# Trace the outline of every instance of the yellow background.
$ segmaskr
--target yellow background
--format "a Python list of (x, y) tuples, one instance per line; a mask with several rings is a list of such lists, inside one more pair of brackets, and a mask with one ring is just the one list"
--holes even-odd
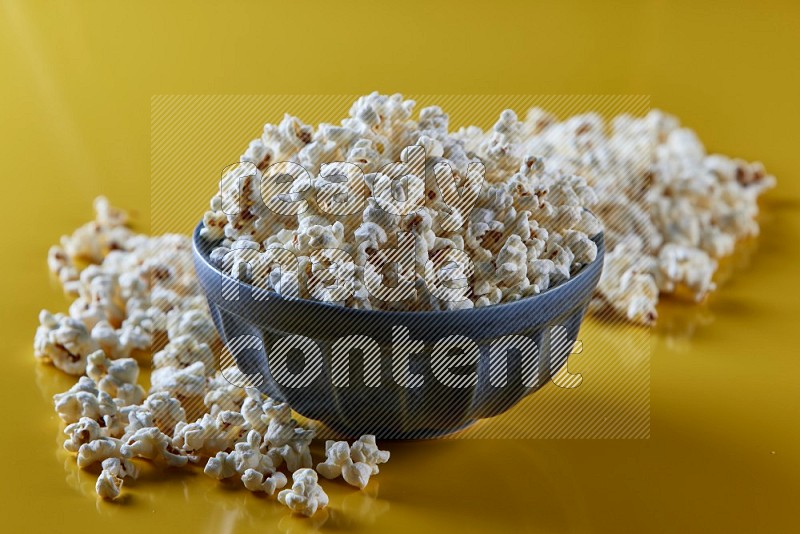
[[(794, 338), (799, 306), (800, 159), (797, 146), (800, 45), (800, 7), (791, 3), (642, 2), (638, 3), (547, 2), (539, 5), (505, 2), (299, 3), (114, 2), (0, 1), (0, 156), (5, 204), (1, 330), (6, 366), (0, 377), (3, 479), (0, 483), (5, 526), (12, 531), (164, 530), (203, 531), (301, 531), (305, 529), (406, 531), (511, 529), (550, 532), (796, 531), (796, 506), (800, 492), (800, 391)], [(780, 182), (764, 201), (763, 238), (746, 246), (730, 264), (737, 274), (702, 308), (666, 303), (653, 338), (651, 358), (651, 426), (648, 440), (449, 440), (391, 444), (393, 458), (364, 495), (329, 483), (332, 507), (325, 517), (303, 522), (271, 502), (188, 472), (165, 477), (149, 472), (131, 486), (122, 505), (98, 503), (93, 495), (94, 476), (78, 471), (64, 452), (49, 396), (71, 382), (52, 370), (33, 364), (31, 347), (38, 309), (64, 310), (67, 303), (48, 277), (44, 260), (48, 246), (89, 217), (91, 199), (99, 193), (137, 212), (140, 229), (150, 225), (150, 102), (155, 94), (251, 94), (362, 93), (374, 90), (405, 93), (650, 94), (653, 105), (677, 114), (715, 151), (763, 161)]]

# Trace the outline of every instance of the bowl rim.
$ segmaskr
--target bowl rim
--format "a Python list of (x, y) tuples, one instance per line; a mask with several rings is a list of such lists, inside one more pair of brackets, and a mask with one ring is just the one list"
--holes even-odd
[(436, 317), (441, 319), (445, 315), (454, 319), (459, 313), (462, 318), (470, 313), (474, 315), (495, 313), (516, 307), (529, 306), (537, 299), (545, 300), (556, 298), (559, 294), (568, 292), (571, 285), (577, 285), (586, 278), (590, 278), (598, 268), (602, 272), (605, 250), (604, 231), (602, 230), (590, 238), (597, 246), (597, 255), (594, 261), (582, 266), (580, 270), (566, 281), (541, 293), (516, 300), (478, 308), (447, 310), (425, 310), (413, 311), (391, 310), (371, 310), (338, 305), (326, 302), (302, 298), (287, 298), (272, 290), (264, 289), (234, 278), (228, 273), (222, 271), (212, 264), (206, 254), (201, 251), (199, 243), (203, 238), (199, 235), (204, 225), (201, 220), (192, 232), (192, 248), (193, 256), (201, 261), (205, 266), (219, 276), (253, 294), (265, 295), (262, 302), (268, 299), (307, 306), (309, 310), (331, 311), (356, 317), (391, 318), (406, 317), (431, 318)]

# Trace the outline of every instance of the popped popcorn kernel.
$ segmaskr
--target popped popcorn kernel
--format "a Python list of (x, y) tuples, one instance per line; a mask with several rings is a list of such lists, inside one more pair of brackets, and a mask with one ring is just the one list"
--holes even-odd
[(326, 507), (328, 503), (328, 496), (318, 484), (318, 480), (317, 473), (312, 469), (305, 468), (295, 471), (292, 476), (293, 482), (291, 489), (282, 490), (278, 495), (278, 501), (288, 507), (295, 513), (310, 517), (318, 510)]

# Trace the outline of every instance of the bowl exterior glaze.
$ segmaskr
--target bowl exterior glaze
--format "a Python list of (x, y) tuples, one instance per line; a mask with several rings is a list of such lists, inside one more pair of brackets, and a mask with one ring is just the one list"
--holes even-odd
[[(594, 238), (598, 248), (597, 259), (566, 282), (539, 295), (504, 304), (469, 310), (450, 311), (404, 312), (359, 310), (308, 300), (283, 298), (275, 293), (240, 282), (216, 269), (207, 258), (214, 245), (200, 237), (201, 224), (194, 230), (193, 243), (195, 269), (208, 301), (212, 317), (222, 339), (229, 348), (239, 369), (254, 378), (263, 392), (274, 399), (287, 402), (301, 415), (321, 422), (338, 433), (352, 438), (368, 433), (384, 439), (423, 438), (447, 434), (466, 427), (477, 419), (490, 417), (508, 410), (524, 397), (542, 387), (565, 363), (575, 341), (585, 312), (602, 271), (604, 249), (602, 233)], [(314, 341), (321, 354), (321, 371), (311, 383), (303, 387), (288, 387), (274, 379), (270, 371), (269, 349), (285, 336), (302, 336)], [(453, 371), (477, 374), (477, 380), (465, 387), (446, 387), (435, 376), (431, 364), (431, 352), (437, 341), (452, 335), (464, 336), (474, 341), (481, 351), (476, 363)], [(349, 353), (348, 386), (333, 385), (332, 347), (337, 339), (355, 335), (368, 336), (380, 345), (380, 386), (367, 387), (364, 379), (365, 359), (358, 349)], [(497, 388), (490, 379), (490, 349), (493, 342), (510, 335), (524, 336), (536, 344), (538, 355), (535, 366), (523, 365), (523, 350), (511, 350), (506, 353), (507, 384)], [(409, 372), (423, 376), (422, 384), (416, 388), (397, 385), (392, 369), (393, 355), (402, 354), (402, 347), (393, 346), (393, 330), (407, 329), (409, 337), (425, 344), (406, 351)], [(290, 372), (301, 373), (307, 361), (300, 351), (291, 351), (285, 361)]]

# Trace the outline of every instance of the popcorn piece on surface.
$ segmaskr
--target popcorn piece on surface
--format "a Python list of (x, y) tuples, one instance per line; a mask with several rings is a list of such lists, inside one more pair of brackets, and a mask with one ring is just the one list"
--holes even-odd
[(351, 457), (354, 462), (362, 462), (370, 466), (372, 470), (372, 474), (379, 474), (379, 469), (378, 464), (386, 463), (390, 457), (390, 452), (379, 450), (376, 443), (376, 439), (374, 435), (364, 435), (354, 442), (350, 449), (350, 453)]
[(37, 330), (34, 343), (35, 356), (40, 359), (53, 365), (66, 373), (73, 375), (82, 375), (86, 368), (86, 357), (97, 349), (97, 345), (90, 335), (88, 330), (80, 320), (69, 317), (63, 314), (52, 314), (43, 310), (39, 317), (40, 325)]
[(262, 436), (255, 430), (250, 430), (247, 435), (246, 440), (238, 443), (234, 446), (234, 450), (231, 454), (234, 460), (235, 468), (238, 473), (242, 474), (249, 469), (253, 469), (262, 473), (270, 473), (274, 472), (274, 465), (272, 460), (269, 455), (261, 452)]
[(96, 383), (99, 390), (107, 393), (115, 399), (119, 399), (121, 406), (140, 404), (146, 395), (143, 387), (137, 384), (139, 369), (138, 363), (133, 358), (123, 358), (115, 360), (108, 359), (102, 350), (98, 350), (88, 356), (86, 373)]
[(63, 432), (70, 437), (64, 443), (64, 448), (70, 452), (77, 452), (82, 445), (104, 437), (104, 433), (97, 421), (87, 417), (82, 417), (78, 422), (67, 425)]
[(245, 392), (246, 396), (241, 407), (241, 412), (251, 429), (255, 430), (262, 436), (266, 433), (268, 424), (264, 409), (268, 409), (272, 405), (271, 401), (267, 401), (266, 397), (256, 388), (252, 387), (246, 387)]
[(122, 438), (124, 442), (131, 437), (140, 429), (156, 426), (153, 420), (153, 414), (149, 409), (142, 405), (135, 405), (130, 407), (125, 413), (125, 417), (126, 423), (124, 427), (124, 432)]
[(123, 483), (123, 479), (115, 475), (110, 471), (103, 469), (98, 478), (95, 487), (98, 496), (105, 500), (115, 500), (120, 496)]
[(285, 487), (288, 481), (285, 475), (281, 472), (277, 472), (267, 477), (260, 471), (253, 469), (248, 469), (242, 474), (241, 479), (246, 489), (253, 492), (264, 492), (270, 495), (274, 494), (276, 490)]
[(285, 475), (275, 470), (271, 457), (267, 454), (261, 451), (262, 437), (256, 430), (250, 430), (246, 439), (235, 444), (233, 451), (229, 453), (222, 451), (218, 452), (215, 457), (209, 459), (203, 471), (208, 475), (219, 480), (232, 477), (237, 474), (241, 475), (241, 481), (248, 490), (258, 492), (265, 492), (271, 495), (278, 489), (284, 487), (287, 482)]
[(97, 494), (102, 498), (108, 500), (115, 500), (120, 496), (123, 479), (127, 477), (136, 478), (137, 474), (137, 470), (135, 466), (129, 459), (109, 458), (102, 462), (102, 469), (95, 486)]
[(157, 464), (173, 467), (180, 467), (186, 465), (190, 458), (189, 456), (177, 453), (173, 447), (170, 438), (159, 430), (157, 427), (148, 427), (137, 430), (121, 447), (121, 452), (124, 457), (138, 457), (152, 460)]
[(102, 437), (83, 444), (79, 447), (77, 457), (77, 463), (79, 467), (84, 468), (103, 461), (109, 458), (125, 458), (129, 457), (128, 451), (122, 451), (122, 442), (118, 439)]
[(642, 255), (637, 248), (632, 248), (626, 244), (621, 244), (613, 250), (607, 253), (603, 272), (600, 279), (597, 290), (597, 299), (591, 304), (603, 308), (610, 307), (620, 315), (631, 321), (641, 324), (653, 324), (657, 316), (656, 305), (658, 301), (658, 290), (653, 273), (653, 261)]
[(172, 368), (176, 369), (185, 368), (197, 362), (203, 362), (205, 373), (213, 372), (216, 363), (214, 354), (208, 343), (202, 342), (198, 342), (197, 338), (190, 335), (181, 335), (176, 338), (170, 336), (170, 342), (160, 351), (154, 354), (152, 363), (154, 368), (158, 369), (163, 368)]
[(238, 379), (241, 375), (237, 368), (227, 368), (221, 371), (218, 371), (209, 383), (208, 391), (203, 400), (204, 404), (208, 407), (211, 415), (215, 416), (221, 412), (226, 411), (239, 411), (245, 399), (246, 393), (244, 388), (240, 386), (240, 382)]
[(218, 452), (230, 450), (243, 438), (247, 431), (247, 422), (239, 412), (225, 411), (218, 414), (216, 418), (208, 414), (203, 414), (202, 418), (192, 423), (177, 423), (173, 440), (173, 446), (188, 453), (212, 456)]
[(228, 453), (220, 450), (214, 457), (210, 457), (204, 469), (205, 474), (214, 478), (220, 480), (234, 476), (237, 472), (235, 465), (234, 458)]
[(315, 433), (314, 430), (308, 430), (301, 428), (291, 416), (291, 410), (286, 403), (267, 405), (264, 413), (269, 420), (268, 428), (264, 436), (264, 442), (269, 448), (268, 453), (272, 459), (275, 466), (280, 466), (285, 460), (288, 470), (293, 471), (302, 468), (308, 468), (313, 466), (309, 447)]
[(325, 445), (326, 455), (326, 461), (318, 464), (316, 470), (324, 477), (328, 479), (333, 479), (340, 476), (349, 484), (362, 489), (366, 486), (372, 473), (372, 467), (364, 462), (354, 462), (351, 457), (350, 446), (344, 441), (337, 441), (328, 440)]
[(659, 268), (656, 278), (662, 291), (673, 292), (677, 286), (681, 285), (689, 289), (694, 295), (697, 300), (701, 300), (709, 292), (716, 288), (711, 279), (718, 263), (710, 258), (704, 251), (674, 244), (668, 244), (662, 248), (658, 256)]
[(318, 478), (316, 472), (312, 469), (304, 468), (296, 471), (292, 474), (293, 482), (291, 489), (282, 490), (278, 495), (278, 501), (290, 508), (293, 512), (309, 517), (313, 515), (319, 509), (326, 507), (328, 503), (328, 496), (318, 484)]
[(197, 361), (186, 367), (163, 367), (154, 369), (151, 375), (151, 393), (164, 392), (175, 398), (183, 400), (188, 404), (200, 402), (206, 394), (208, 382), (206, 375), (205, 366), (202, 361)]
[(103, 421), (105, 417), (112, 416), (117, 413), (117, 407), (110, 395), (97, 389), (95, 384), (90, 378), (83, 376), (69, 391), (54, 395), (54, 403), (56, 411), (61, 419), (67, 424), (78, 422), (83, 416), (98, 422)]
[(144, 402), (143, 407), (148, 410), (152, 415), (152, 424), (168, 436), (172, 436), (177, 424), (182, 422), (186, 422), (186, 414), (180, 402), (165, 392), (156, 392), (147, 397)]

